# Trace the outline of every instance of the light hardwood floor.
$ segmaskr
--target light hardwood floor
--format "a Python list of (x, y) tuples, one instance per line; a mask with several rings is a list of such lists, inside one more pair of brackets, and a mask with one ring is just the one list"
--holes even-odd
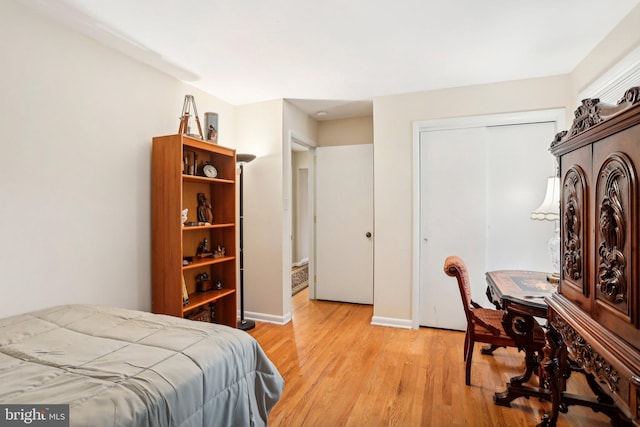
[[(523, 368), (523, 354), (513, 349), (498, 349), (493, 357), (482, 355), (477, 343), (473, 359), (471, 386), (465, 386), (463, 352), (464, 333), (426, 328), (410, 330), (370, 325), (372, 314), (371, 306), (308, 300), (308, 289), (293, 297), (293, 321), (284, 326), (260, 323), (250, 333), (259, 342), (286, 380), (282, 398), (269, 415), (269, 425), (273, 427), (320, 426), (401, 426), (535, 426), (550, 404), (536, 399), (517, 398), (509, 408), (494, 405), (492, 398), (494, 392), (503, 389), (508, 378), (521, 373)], [(571, 407), (568, 414), (560, 414), (558, 426), (610, 426), (608, 418), (587, 408)], [(569, 391), (591, 395), (580, 375), (573, 375), (569, 385)]]

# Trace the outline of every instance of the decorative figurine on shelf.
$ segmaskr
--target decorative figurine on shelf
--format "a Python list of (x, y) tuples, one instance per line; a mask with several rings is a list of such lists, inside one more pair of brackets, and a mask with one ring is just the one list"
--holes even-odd
[(214, 287), (217, 290), (221, 290), (223, 289), (222, 282), (219, 280), (217, 280)]
[(181, 222), (183, 226), (187, 222), (188, 208), (185, 208), (185, 209), (181, 211)]
[(213, 285), (212, 282), (209, 277), (208, 273), (204, 272), (199, 274), (196, 277), (196, 288), (198, 292), (202, 292), (207, 291), (213, 289)]
[(210, 252), (208, 244), (208, 239), (205, 238), (199, 245), (196, 252), (196, 256), (200, 258), (211, 257), (213, 254)]
[(198, 204), (197, 213), (198, 221), (206, 223), (209, 225), (213, 223), (213, 212), (212, 207), (204, 193), (198, 193), (197, 196), (198, 200)]
[(225, 248), (224, 248), (219, 245), (218, 245), (213, 255), (214, 258), (221, 258), (225, 256)]

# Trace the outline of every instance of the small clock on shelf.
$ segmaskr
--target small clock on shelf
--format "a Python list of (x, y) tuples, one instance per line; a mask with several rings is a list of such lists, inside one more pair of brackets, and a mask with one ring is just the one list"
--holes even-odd
[(205, 163), (207, 164), (203, 165), (202, 170), (204, 176), (210, 178), (216, 178), (218, 174), (218, 172), (214, 165), (213, 165), (209, 163)]

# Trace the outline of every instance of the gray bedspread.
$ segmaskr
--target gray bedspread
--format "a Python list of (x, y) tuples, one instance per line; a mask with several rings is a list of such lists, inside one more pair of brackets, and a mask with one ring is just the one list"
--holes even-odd
[(268, 413), (281, 396), (284, 383), (282, 377), (256, 341), (246, 332), (224, 326), (125, 309), (84, 305), (66, 305), (0, 319), (0, 404), (70, 404), (70, 426), (116, 426), (120, 427), (165, 426), (261, 426), (267, 424)]

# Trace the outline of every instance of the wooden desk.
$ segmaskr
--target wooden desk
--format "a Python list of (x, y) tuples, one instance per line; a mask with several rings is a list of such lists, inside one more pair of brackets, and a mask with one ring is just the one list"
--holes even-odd
[(546, 318), (547, 312), (547, 306), (545, 299), (555, 291), (557, 286), (546, 281), (548, 273), (527, 271), (504, 270), (486, 273), (487, 289), (487, 297), (500, 309), (506, 310), (502, 322), (505, 331), (516, 343), (519, 349), (525, 351), (525, 364), (526, 368), (524, 374), (510, 379), (505, 392), (497, 392), (494, 396), (494, 403), (503, 406), (510, 406), (511, 401), (522, 396), (532, 396), (551, 401), (551, 396), (548, 389), (541, 387), (524, 386), (536, 371), (540, 379), (540, 365), (542, 361), (543, 333), (535, 317)]
[(486, 272), (487, 290), (487, 295), (490, 301), (494, 303), (498, 309), (505, 309), (505, 302), (514, 302), (522, 305), (530, 310), (532, 315), (537, 317), (546, 318), (547, 312), (547, 305), (544, 299), (555, 291), (556, 285), (548, 282), (547, 277), (548, 273), (531, 271), (501, 270), (501, 271)]

